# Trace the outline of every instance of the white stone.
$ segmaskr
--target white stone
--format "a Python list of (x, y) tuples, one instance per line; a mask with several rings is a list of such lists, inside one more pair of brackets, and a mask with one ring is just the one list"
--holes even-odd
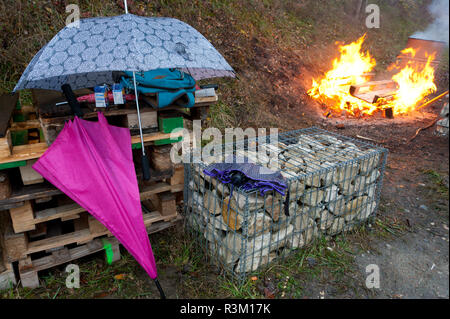
[(272, 251), (282, 247), (286, 244), (287, 240), (287, 238), (291, 236), (294, 230), (294, 226), (290, 224), (286, 227), (282, 228), (278, 231), (273, 233), (271, 237), (271, 244), (270, 251)]
[(215, 178), (211, 178), (211, 182), (216, 191), (224, 197), (227, 197), (230, 193), (230, 191), (227, 185), (219, 181)]
[[(447, 102), (443, 104), (443, 108), (441, 109), (440, 116), (443, 117), (447, 117), (448, 119), (449, 115), (449, 103)], [(447, 98), (448, 100), (448, 96), (447, 94)]]
[(327, 234), (332, 236), (337, 234), (343, 231), (346, 225), (345, 223), (345, 219), (341, 217), (339, 217), (334, 219), (330, 227), (327, 232)]
[(271, 231), (274, 232), (275, 232), (288, 225), (292, 221), (294, 214), (294, 213), (290, 211), (290, 215), (288, 216), (285, 215), (284, 212), (281, 213), (278, 220), (271, 223)]
[(340, 140), (333, 136), (328, 134), (320, 134), (316, 136), (321, 142), (321, 143), (326, 145), (328, 146), (334, 144), (340, 144), (342, 143)]
[(207, 223), (205, 229), (203, 233), (204, 238), (208, 240), (208, 241), (217, 242), (215, 241), (221, 242), (224, 237), (223, 231), (216, 229), (211, 223)]
[(347, 222), (353, 219), (359, 215), (362, 209), (366, 208), (368, 197), (366, 196), (361, 196), (355, 198), (347, 203), (345, 209), (343, 216)]
[(337, 174), (337, 169), (335, 164), (328, 162), (324, 161), (321, 165), (323, 168), (327, 168), (329, 169), (320, 174), (321, 181), (321, 185), (325, 187), (327, 187), (333, 184), (334, 175)]
[(261, 255), (265, 255), (269, 254), (270, 250), (269, 246), (271, 242), (271, 238), (272, 234), (269, 232), (254, 237), (247, 240), (247, 248), (246, 252), (250, 253), (251, 254), (260, 252)]
[(346, 204), (344, 196), (340, 195), (339, 194), (337, 198), (335, 201), (328, 203), (327, 208), (328, 206), (328, 210), (337, 216), (344, 214), (345, 210), (345, 206)]
[(320, 217), (318, 223), (320, 229), (324, 231), (325, 230), (331, 226), (334, 220), (334, 216), (327, 211), (328, 210), (324, 210), (320, 213)]
[(243, 231), (243, 235), (245, 236), (246, 235), (250, 237), (252, 236), (261, 234), (263, 232), (269, 232), (272, 222), (272, 218), (263, 212), (260, 212), (256, 213), (252, 213), (249, 218), (248, 221), (248, 227), (247, 232)]
[(315, 173), (305, 178), (305, 184), (309, 186), (316, 187), (320, 187), (321, 185), (321, 177), (319, 174)]
[(212, 225), (217, 229), (225, 231), (231, 230), (230, 229), (225, 222), (222, 215), (217, 215), (217, 216), (209, 214), (208, 215), (208, 222)]
[[(380, 158), (380, 154), (379, 153), (361, 161), (360, 166), (360, 174), (362, 175), (366, 175), (366, 176), (370, 174), (374, 168), (378, 166)], [(370, 149), (364, 152), (365, 154), (369, 154), (375, 152), (375, 150), (374, 149)]]
[(315, 188), (312, 188), (307, 190), (307, 191), (303, 196), (301, 200), (302, 200), (302, 202), (310, 206), (317, 206), (323, 201), (325, 194), (325, 192), (319, 189)]
[(203, 177), (202, 178), (200, 174), (194, 174), (192, 181), (196, 184), (197, 188), (198, 191), (202, 193), (205, 191), (205, 181)]
[[(343, 194), (347, 196), (353, 194), (355, 190), (355, 185), (353, 180), (344, 180), (346, 181), (339, 182), (338, 185), (339, 189), (341, 192)], [(358, 178), (357, 176), (356, 178)]]
[(205, 195), (204, 193), (203, 203), (204, 207), (211, 213), (209, 214), (217, 215), (222, 214), (222, 207), (220, 198), (215, 189), (211, 192), (212, 191), (206, 190)]
[(219, 255), (225, 264), (234, 264), (239, 258), (241, 254), (242, 244), (242, 239), (241, 234), (231, 231), (226, 234), (227, 235), (223, 238), (221, 246), (219, 249)]
[(298, 199), (303, 193), (305, 189), (305, 185), (303, 181), (301, 180), (293, 180), (289, 182), (288, 183), (288, 188), (290, 196), (290, 201)]
[(329, 187), (325, 189), (325, 193), (326, 191), (324, 202), (329, 202), (334, 201), (336, 200), (338, 195), (339, 189), (336, 185), (335, 186), (334, 184)]
[(233, 194), (233, 198), (235, 199), (238, 206), (240, 210), (241, 210), (245, 209), (246, 199), (247, 197), (248, 199), (248, 209), (251, 210), (255, 210), (260, 208), (263, 207), (264, 203), (264, 197), (260, 196), (259, 192), (255, 193), (245, 194), (234, 189)]
[(288, 179), (293, 178), (298, 176), (297, 173), (291, 170), (287, 170), (283, 169), (285, 170), (280, 171), (281, 175), (285, 178)]
[(271, 158), (268, 163), (267, 167), (272, 170), (277, 171), (280, 169), (280, 160), (277, 158)]
[(286, 245), (288, 248), (295, 249), (301, 248), (306, 244), (305, 240), (304, 235), (303, 233), (294, 233), (294, 235), (289, 238)]
[(371, 199), (375, 199), (376, 191), (376, 187), (377, 185), (375, 184), (373, 184), (369, 186), (366, 189), (366, 193), (370, 200)]
[(264, 151), (268, 154), (279, 154), (283, 150), (275, 145), (268, 143), (265, 144), (262, 144), (258, 146), (260, 148), (258, 149)]
[(293, 220), (292, 224), (294, 225), (294, 229), (297, 231), (303, 231), (312, 227), (315, 225), (314, 219), (310, 218), (307, 214), (298, 214)]
[(369, 176), (365, 181), (365, 183), (366, 185), (370, 184), (375, 183), (380, 176), (381, 175), (379, 170), (377, 169), (376, 169), (372, 171)]
[(195, 208), (195, 206), (204, 204), (203, 203), (203, 196), (198, 192), (192, 191), (194, 192), (190, 192), (188, 200), (188, 206), (191, 207)]
[(309, 135), (300, 135), (299, 137), (298, 144), (307, 145), (311, 148), (314, 148), (318, 143), (318, 141), (313, 137)]
[(376, 208), (376, 201), (372, 200), (374, 201), (369, 201), (365, 207), (363, 208), (362, 209), (360, 213), (356, 218), (362, 221), (366, 220), (375, 210)]
[(351, 164), (340, 167), (338, 167), (333, 179), (335, 184), (339, 184), (348, 181), (353, 180), (357, 175), (360, 169), (359, 164), (360, 163), (351, 163)]
[(314, 221), (314, 224), (303, 232), (303, 237), (305, 241), (305, 244), (307, 244), (313, 241), (313, 239), (319, 237), (320, 233), (316, 223)]
[(303, 163), (303, 160), (299, 159), (295, 159), (291, 158), (286, 162), (284, 164), (284, 169), (286, 169), (294, 172), (298, 172)]
[(322, 206), (309, 206), (304, 204), (300, 204), (300, 205), (295, 202), (292, 202), (289, 207), (290, 214), (293, 215), (295, 214), (295, 216), (301, 215), (305, 215), (312, 219), (320, 218), (318, 217), (321, 215), (319, 215), (322, 210), (323, 210)]
[(273, 259), (277, 257), (277, 254), (274, 252), (267, 255), (261, 255), (261, 254), (257, 252), (254, 254), (247, 255), (239, 259), (239, 262), (238, 262), (235, 270), (237, 273), (250, 272), (256, 271), (259, 268), (270, 263)]
[(198, 187), (196, 183), (193, 180), (189, 181), (188, 186), (188, 187), (190, 191), (191, 192), (198, 191)]

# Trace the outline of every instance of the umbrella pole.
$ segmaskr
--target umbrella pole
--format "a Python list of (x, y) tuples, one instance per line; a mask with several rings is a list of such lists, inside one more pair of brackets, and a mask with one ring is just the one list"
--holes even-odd
[(166, 299), (165, 293), (164, 292), (157, 278), (155, 278), (154, 281), (157, 288), (160, 294), (161, 299)]
[(145, 152), (144, 142), (143, 137), (142, 127), (140, 114), (139, 101), (137, 88), (136, 81), (135, 71), (133, 71), (133, 80), (135, 92), (135, 97), (139, 127), (141, 143), (142, 153), (142, 164), (143, 176), (144, 180), (148, 180), (150, 179), (150, 175), (149, 160)]

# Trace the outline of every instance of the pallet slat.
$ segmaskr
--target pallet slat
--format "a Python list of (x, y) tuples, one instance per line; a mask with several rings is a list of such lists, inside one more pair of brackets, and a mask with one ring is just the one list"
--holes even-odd
[(376, 103), (379, 98), (387, 98), (391, 96), (395, 93), (397, 89), (397, 83), (391, 80), (381, 80), (379, 81), (371, 81), (356, 85), (350, 86), (349, 93), (353, 96), (365, 101), (369, 103)]

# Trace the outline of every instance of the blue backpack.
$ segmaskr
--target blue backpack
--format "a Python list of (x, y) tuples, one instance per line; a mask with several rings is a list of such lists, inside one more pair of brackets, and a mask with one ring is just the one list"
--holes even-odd
[[(141, 94), (152, 94), (156, 95), (156, 101), (154, 107), (161, 108), (174, 104), (188, 108), (192, 107), (195, 103), (195, 97), (194, 95), (196, 83), (192, 76), (176, 69), (159, 69), (145, 72), (136, 72), (136, 77), (137, 91)], [(121, 82), (124, 87), (134, 91), (133, 78), (132, 72), (124, 72), (126, 76), (121, 78)]]

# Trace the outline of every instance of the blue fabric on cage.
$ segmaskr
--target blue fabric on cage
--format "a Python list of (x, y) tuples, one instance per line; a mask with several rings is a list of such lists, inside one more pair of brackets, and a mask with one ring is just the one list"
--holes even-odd
[[(213, 163), (206, 167), (203, 172), (207, 175), (218, 179), (225, 184), (229, 184), (236, 186), (245, 191), (258, 190), (262, 196), (269, 191), (275, 191), (284, 196), (287, 185), (284, 178), (280, 172), (271, 170), (263, 166), (252, 163), (247, 157), (235, 156), (228, 157), (224, 163)], [(244, 175), (245, 179), (241, 185), (234, 185), (232, 182), (232, 176), (238, 172)]]

